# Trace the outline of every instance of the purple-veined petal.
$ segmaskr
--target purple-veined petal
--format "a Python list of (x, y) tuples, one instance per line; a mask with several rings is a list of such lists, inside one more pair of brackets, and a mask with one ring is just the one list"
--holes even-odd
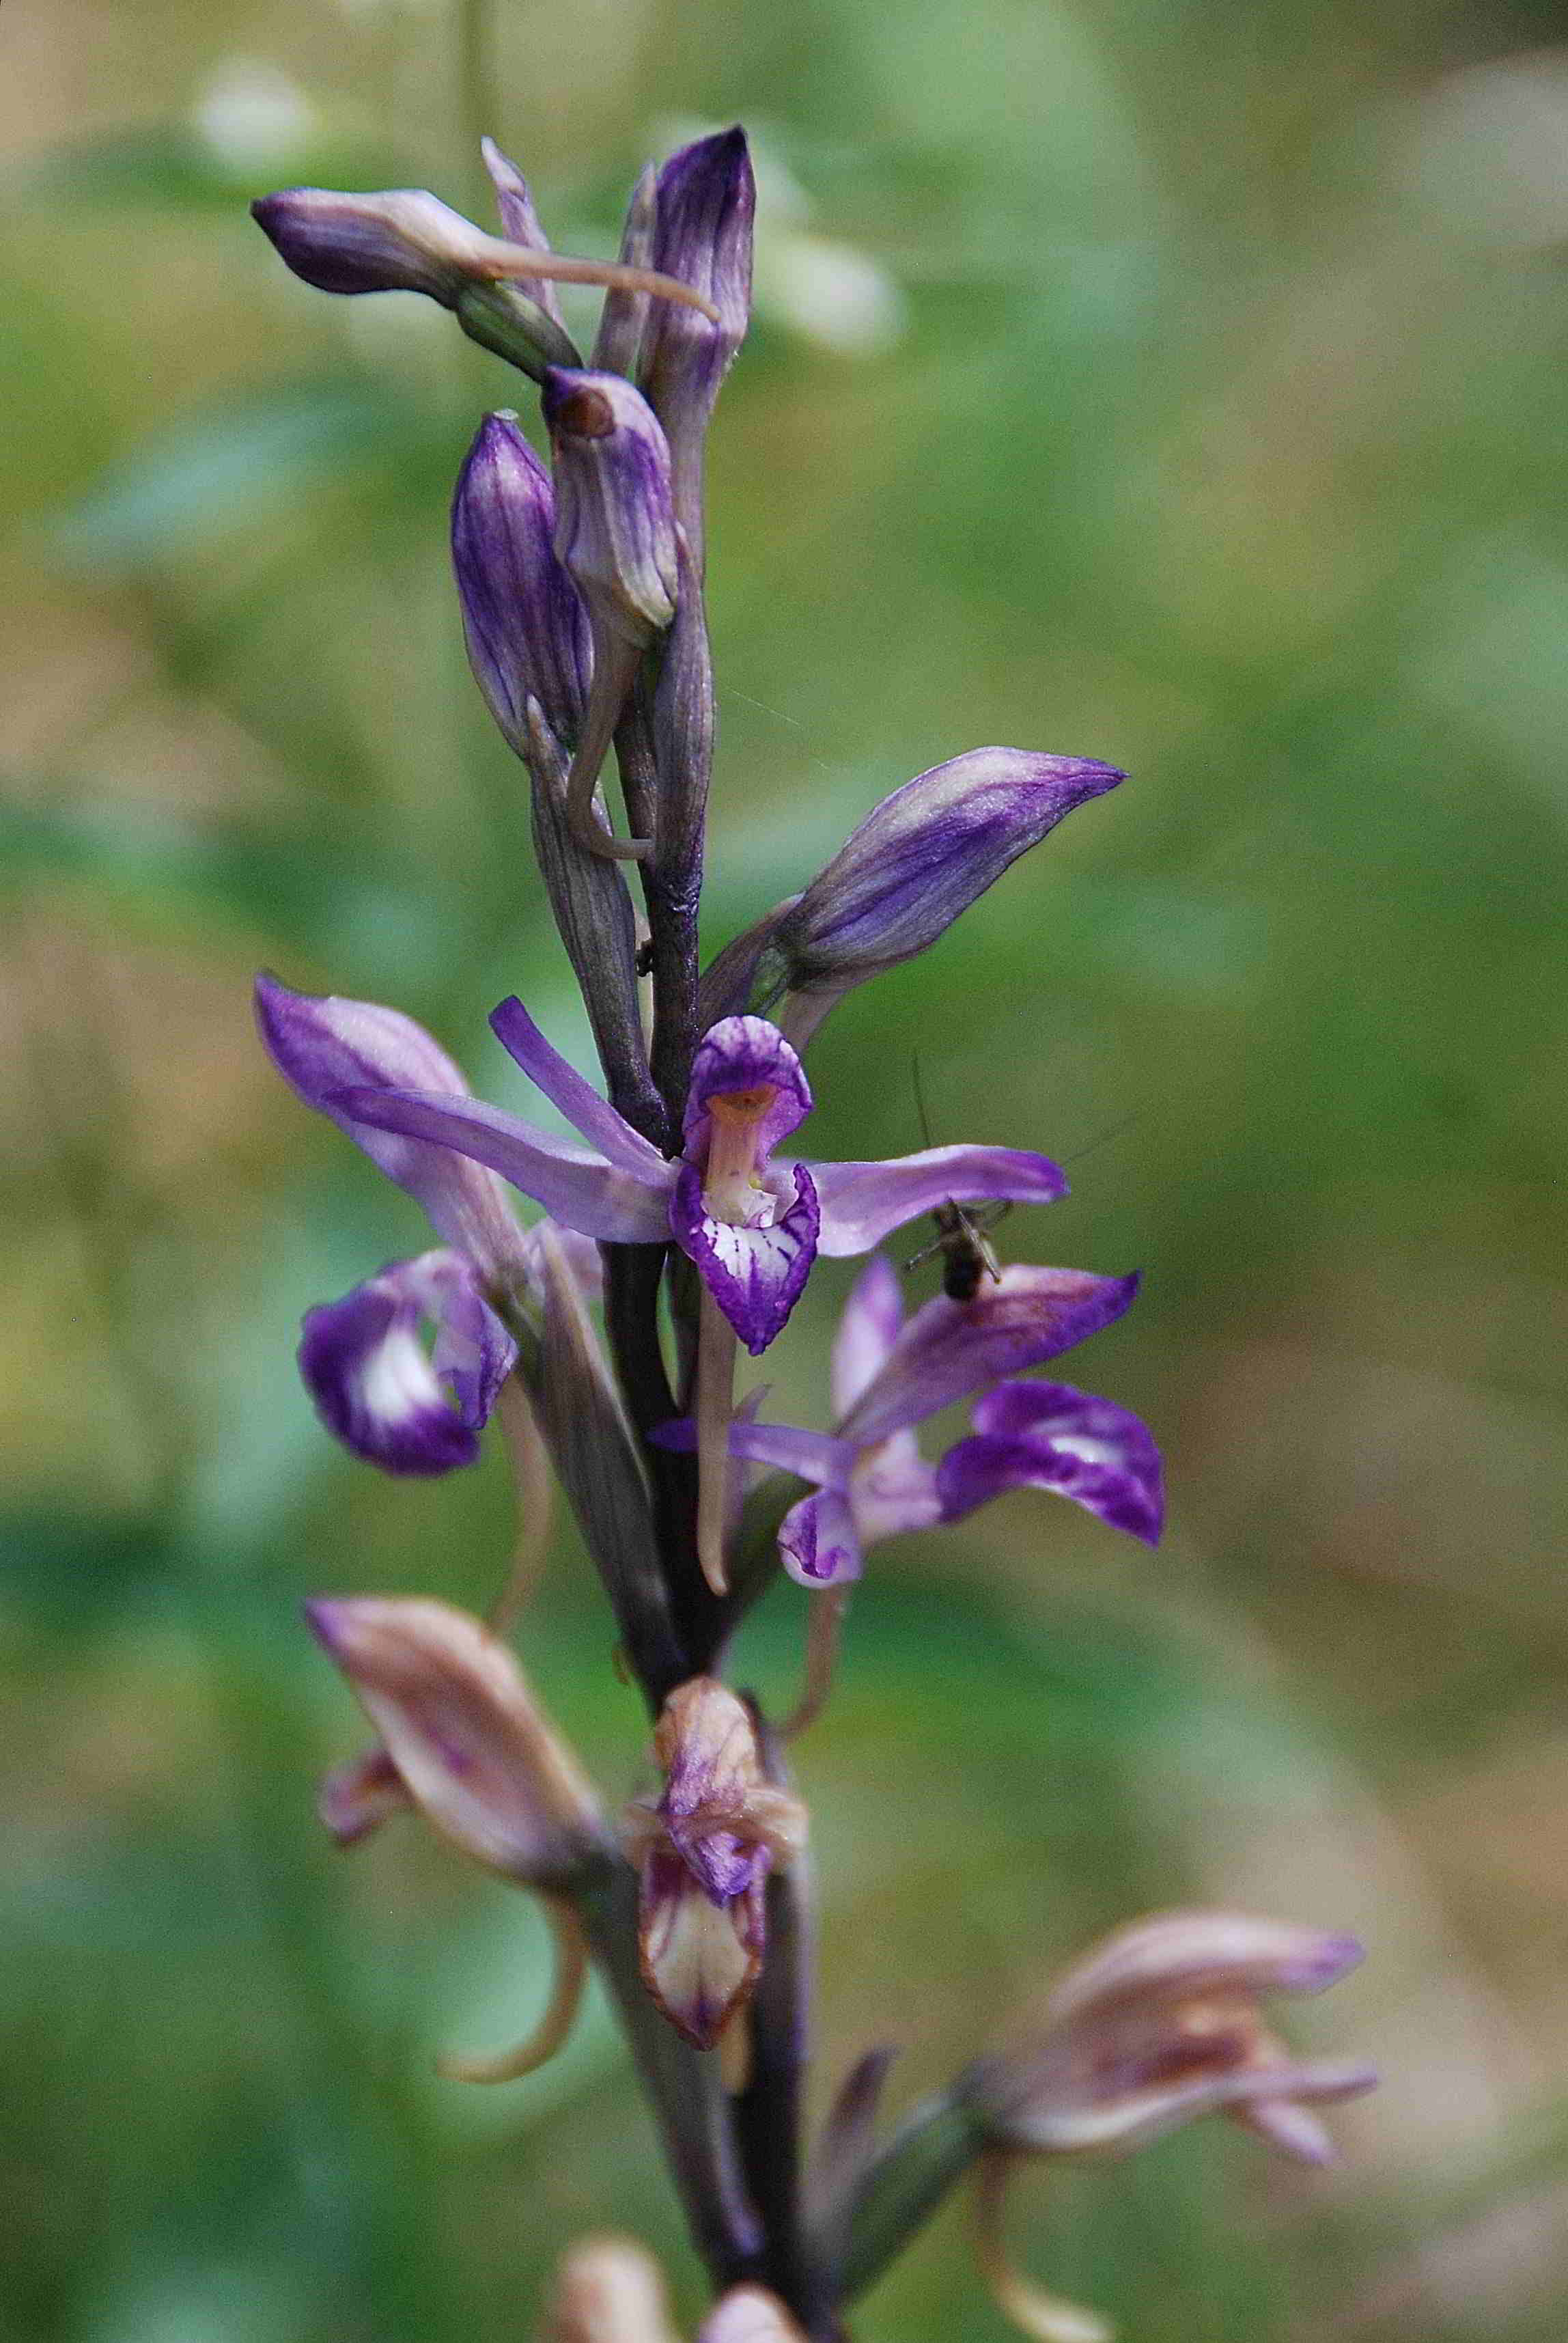
[[(588, 365), (594, 372), (613, 372), (635, 380), (652, 302), (645, 292), (612, 287), (606, 294)], [(624, 266), (640, 270), (651, 266), (657, 202), (658, 176), (654, 165), (646, 166), (629, 200), (618, 258)]]
[(709, 1141), (709, 1101), (717, 1094), (770, 1089), (776, 1095), (757, 1120), (757, 1150), (759, 1162), (810, 1112), (812, 1093), (797, 1053), (774, 1026), (762, 1018), (747, 1015), (726, 1018), (709, 1030), (695, 1055), (684, 1121), (684, 1134), (689, 1154), (699, 1160)]
[(659, 173), (654, 201), (652, 265), (709, 295), (718, 314), (716, 322), (692, 310), (698, 331), (668, 302), (652, 306), (640, 337), (639, 378), (669, 437), (676, 505), (699, 576), (702, 565), (702, 459), (707, 426), (719, 389), (746, 333), (749, 307), (755, 189), (745, 135), (738, 127), (685, 146), (668, 160)]
[(518, 1066), (580, 1134), (611, 1163), (638, 1179), (664, 1182), (670, 1168), (656, 1148), (628, 1124), (550, 1044), (516, 996), (509, 996), (490, 1014), (490, 1026)]
[(1230, 1911), (1181, 1908), (1151, 1915), (1117, 1929), (1066, 1973), (1050, 1996), (1047, 2012), (1053, 2022), (1117, 2016), (1129, 2007), (1147, 2011), (1213, 1998), (1229, 1999), (1280, 1992), (1312, 1994), (1324, 1991), (1351, 1972), (1364, 1958), (1364, 1947), (1353, 1935)]
[(1137, 1417), (1110, 1402), (1067, 1386), (1045, 1383), (1009, 1383), (986, 1395), (975, 1410), (976, 1435), (959, 1442), (942, 1460), (937, 1473), (944, 1521), (956, 1521), (999, 1493), (1023, 1485), (1040, 1486), (1071, 1499), (1112, 1526), (1151, 1545), (1157, 1544), (1164, 1523), (1161, 1458), (1151, 1433)]
[(779, 1553), (789, 1574), (803, 1586), (817, 1588), (859, 1577), (864, 1559), (849, 1501), (837, 1489), (826, 1488), (799, 1502), (785, 1516), (779, 1533)]
[(397, 189), (367, 195), (297, 186), (269, 195), (251, 204), (252, 215), (292, 272), (320, 290), (348, 295), (391, 289), (417, 291), (450, 307), (466, 283), (496, 273), (493, 257), (510, 249), (480, 230), (427, 190)]
[(552, 437), (556, 500), (555, 548), (558, 558), (595, 617), (634, 645), (644, 646), (672, 622), (679, 592), (676, 528), (670, 493), (668, 448), (660, 425), (638, 389), (617, 375), (551, 367), (545, 377), (543, 412)]
[(498, 725), (515, 751), (526, 757), (529, 747), (528, 704), (534, 698), (558, 742), (570, 743), (582, 721), (592, 663), (587, 613), (554, 551), (555, 498), (548, 472), (528, 445), (513, 414), (491, 413), (481, 423), (458, 478), (452, 508), (451, 547), (470, 664)]
[(467, 1155), (347, 1112), (340, 1093), (352, 1087), (370, 1095), (386, 1089), (412, 1089), (453, 1100), (467, 1100), (468, 1087), (457, 1068), (428, 1033), (409, 1017), (378, 1004), (297, 993), (264, 973), (256, 983), (256, 1008), (260, 1035), (275, 1064), (301, 1099), (337, 1124), (387, 1175), (420, 1202), (441, 1237), (488, 1273), (514, 1268), (520, 1258), (521, 1236), (503, 1187)]
[[(551, 249), (538, 218), (527, 181), (498, 145), (487, 136), (481, 140), (481, 154), (495, 193), (504, 236), (513, 244), (542, 254)], [(538, 280), (532, 297), (558, 326), (565, 327), (555, 286), (547, 280)]]
[(862, 1453), (850, 1482), (849, 1495), (860, 1544), (867, 1549), (892, 1535), (935, 1526), (943, 1518), (935, 1469), (921, 1458), (914, 1432), (904, 1430), (875, 1443)]
[(638, 1933), (642, 1977), (653, 1999), (676, 2029), (700, 2049), (711, 2046), (754, 1986), (761, 1966), (763, 1941), (762, 1882), (726, 1905), (715, 1905), (675, 1851), (653, 1848), (643, 1864)]
[[(787, 1425), (743, 1421), (739, 1408), (730, 1428), (729, 1453), (736, 1459), (781, 1469), (823, 1486), (846, 1484), (859, 1453), (852, 1444), (825, 1434)], [(695, 1426), (689, 1416), (658, 1427), (650, 1436), (656, 1445), (683, 1453), (692, 1453), (697, 1445)]]
[(582, 1233), (607, 1242), (660, 1242), (668, 1235), (668, 1197), (677, 1168), (659, 1160), (661, 1179), (646, 1181), (611, 1165), (602, 1155), (477, 1101), (407, 1091), (354, 1090), (339, 1094), (337, 1102), (346, 1115), (446, 1148), (488, 1166), (542, 1205), (552, 1218)]
[(769, 1225), (747, 1227), (713, 1218), (704, 1210), (701, 1174), (690, 1162), (681, 1167), (668, 1204), (668, 1227), (696, 1264), (715, 1301), (748, 1350), (759, 1355), (779, 1333), (803, 1288), (816, 1253), (819, 1216), (816, 1194), (810, 1177), (796, 1166), (794, 1201)]
[(722, 1905), (749, 1889), (759, 1876), (766, 1874), (769, 1858), (764, 1847), (703, 1823), (685, 1824), (674, 1819), (667, 1824), (669, 1840), (711, 1901)]
[(903, 1322), (903, 1301), (897, 1273), (885, 1255), (874, 1255), (857, 1280), (841, 1313), (831, 1355), (831, 1399), (835, 1420), (845, 1416), (885, 1363), (895, 1343)]
[[(301, 1373), (323, 1421), (355, 1453), (395, 1474), (434, 1475), (470, 1463), (477, 1453), (477, 1434), (516, 1357), (516, 1343), (484, 1299), (469, 1265), (455, 1253), (437, 1252), (388, 1268), (337, 1302), (314, 1308), (305, 1318), (298, 1356)], [(434, 1358), (427, 1357), (418, 1334), (421, 1318), (433, 1318), (438, 1326)]]
[(1138, 1277), (1109, 1278), (1081, 1271), (1009, 1264), (998, 1281), (984, 1280), (973, 1299), (960, 1303), (940, 1293), (924, 1304), (904, 1326), (883, 1368), (838, 1429), (840, 1435), (863, 1446), (915, 1423), (996, 1381), (1045, 1363), (1116, 1320), (1130, 1307), (1138, 1289)]
[(1042, 1156), (1019, 1149), (955, 1144), (884, 1161), (809, 1164), (819, 1193), (822, 1219), (820, 1251), (829, 1257), (868, 1252), (893, 1230), (946, 1202), (971, 1203), (995, 1200), (1043, 1204), (1060, 1200), (1068, 1191), (1060, 1168)]

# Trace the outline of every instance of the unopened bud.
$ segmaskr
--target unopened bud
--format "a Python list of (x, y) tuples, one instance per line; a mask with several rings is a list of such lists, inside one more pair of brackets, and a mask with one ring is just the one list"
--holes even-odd
[(347, 1677), (409, 1795), (437, 1829), (485, 1865), (535, 1886), (568, 1885), (602, 1854), (607, 1841), (600, 1809), (588, 1781), (535, 1703), (514, 1656), (480, 1622), (439, 1601), (366, 1599), (318, 1600), (306, 1606), (309, 1622), (322, 1644)]
[(678, 590), (678, 562), (669, 478), (669, 453), (663, 432), (648, 404), (632, 386), (613, 374), (553, 369), (546, 382), (543, 407), (555, 450), (556, 552), (597, 619), (628, 642), (646, 646), (674, 617)]
[(1024, 852), (1041, 840), (1070, 810), (1118, 784), (1122, 773), (1098, 761), (994, 748), (976, 749), (921, 774), (879, 803), (809, 887), (727, 948), (704, 980), (704, 1011), (719, 1015), (744, 1006), (763, 1013), (791, 995), (782, 1022), (799, 1045), (848, 990), (925, 950)]
[(555, 497), (548, 474), (525, 437), (514, 413), (490, 414), (480, 426), (459, 476), (452, 512), (452, 553), (470, 662), (492, 714), (510, 746), (526, 759), (529, 749), (528, 702), (535, 699), (556, 738), (569, 749), (582, 719), (591, 665), (588, 627), (583, 604), (554, 550)]
[(677, 2343), (663, 2279), (655, 2258), (631, 2238), (608, 2235), (587, 2238), (573, 2246), (561, 2261), (537, 2343)]
[(641, 338), (638, 377), (668, 435), (672, 454), (677, 512), (688, 537), (699, 578), (702, 568), (702, 468), (707, 427), (719, 388), (746, 334), (749, 312), (755, 187), (745, 134), (738, 127), (689, 145), (671, 156), (660, 170), (655, 193), (652, 266), (678, 276), (710, 298), (711, 315), (692, 310), (689, 320), (677, 319), (665, 304), (649, 313)]

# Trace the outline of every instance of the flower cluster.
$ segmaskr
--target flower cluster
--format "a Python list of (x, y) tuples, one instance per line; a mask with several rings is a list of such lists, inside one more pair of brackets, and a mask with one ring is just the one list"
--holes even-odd
[[(839, 2336), (841, 2306), (920, 2226), (935, 2197), (928, 2118), (876, 2146), (877, 2058), (851, 2077), (807, 2177), (799, 2148), (810, 1933), (806, 1812), (790, 1784), (783, 1730), (724, 1680), (733, 1631), (778, 1569), (834, 1601), (809, 1606), (807, 1715), (819, 1708), (845, 1588), (878, 1541), (956, 1523), (1004, 1491), (1046, 1488), (1148, 1545), (1162, 1530), (1161, 1460), (1149, 1430), (1124, 1408), (1035, 1373), (1124, 1313), (1137, 1277), (1000, 1262), (984, 1231), (985, 1207), (1052, 1204), (1067, 1184), (1048, 1157), (993, 1142), (942, 1145), (889, 1161), (820, 1161), (794, 1145), (814, 1101), (803, 1059), (829, 1012), (851, 991), (929, 948), (1006, 869), (1122, 775), (1101, 760), (991, 746), (936, 764), (875, 805), (822, 870), (705, 961), (698, 930), (716, 712), (704, 605), (706, 429), (748, 325), (753, 192), (741, 132), (697, 140), (638, 183), (615, 263), (553, 254), (516, 167), (487, 145), (503, 235), (489, 235), (421, 190), (364, 196), (297, 187), (257, 203), (257, 219), (293, 271), (329, 293), (419, 292), (538, 386), (547, 464), (509, 408), (483, 419), (456, 485), (454, 574), (474, 677), (525, 776), (539, 869), (600, 1061), (598, 1084), (564, 1059), (516, 997), (489, 1023), (525, 1081), (573, 1134), (477, 1099), (444, 1048), (398, 1010), (257, 981), (259, 1031), (279, 1073), (423, 1208), (437, 1242), (306, 1316), (299, 1368), (324, 1423), (360, 1458), (391, 1473), (436, 1475), (471, 1463), (498, 1413), (527, 1505), (558, 1479), (611, 1602), (625, 1673), (645, 1699), (658, 1785), (611, 1821), (498, 1633), (435, 1600), (325, 1600), (311, 1624), (365, 1706), (376, 1744), (327, 1778), (321, 1811), (343, 1844), (413, 1807), (465, 1853), (542, 1899), (558, 1942), (557, 1990), (532, 2039), (500, 2059), (449, 2061), (447, 2071), (492, 2082), (527, 2071), (565, 2037), (590, 1961), (616, 2002), (719, 2296), (703, 2343)], [(1299, 2156), (1326, 2148), (1307, 2103), (1362, 2087), (1361, 2071), (1291, 2066), (1256, 2020), (1255, 1994), (1327, 1982), (1349, 1959), (1342, 1939), (1191, 1914), (1115, 1938), (1060, 1988), (1041, 2042), (959, 2077), (936, 2111), (952, 2166), (1132, 2145), (1185, 2116), (1221, 2107)], [(834, 1342), (828, 1429), (772, 1423), (733, 1391), (738, 1353), (769, 1351), (820, 1262), (864, 1256)], [(670, 2334), (657, 2275), (631, 2247), (602, 2239), (568, 2259), (548, 2332), (597, 2343)], [(930, 1215), (942, 1291), (908, 1313), (886, 1239)], [(553, 287), (565, 279), (605, 289), (598, 333), (586, 357), (568, 332)], [(962, 1401), (972, 1428), (928, 1462), (917, 1429)]]

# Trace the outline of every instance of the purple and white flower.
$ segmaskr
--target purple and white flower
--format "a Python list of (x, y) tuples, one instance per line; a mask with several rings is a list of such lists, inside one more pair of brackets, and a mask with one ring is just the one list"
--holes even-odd
[(697, 1051), (684, 1118), (682, 1157), (670, 1161), (627, 1123), (552, 1047), (514, 996), (494, 1011), (491, 1026), (518, 1063), (588, 1144), (575, 1143), (443, 1085), (345, 1087), (333, 1104), (346, 1128), (361, 1121), (486, 1165), (542, 1204), (558, 1223), (608, 1242), (678, 1242), (694, 1262), (726, 1319), (753, 1354), (766, 1349), (785, 1324), (816, 1256), (867, 1252), (893, 1229), (949, 1200), (1052, 1202), (1067, 1192), (1064, 1175), (1049, 1159), (1021, 1150), (972, 1145), (946, 1146), (885, 1161), (774, 1163), (773, 1152), (810, 1111), (811, 1093), (798, 1055), (772, 1024), (753, 1015), (726, 1018), (709, 1031)]
[[(922, 1461), (913, 1427), (958, 1399), (1058, 1355), (1121, 1316), (1137, 1293), (1138, 1277), (1111, 1278), (1078, 1271), (1010, 1265), (965, 1303), (938, 1294), (905, 1322), (898, 1277), (885, 1256), (877, 1255), (861, 1273), (843, 1313), (832, 1357), (831, 1395), (838, 1423), (833, 1434), (737, 1419), (729, 1432), (731, 1455), (794, 1473), (818, 1486), (784, 1517), (779, 1542), (787, 1570), (803, 1585), (817, 1587), (855, 1578), (869, 1546), (894, 1534), (954, 1521), (1004, 1490), (1026, 1484), (1051, 1488), (1147, 1544), (1157, 1543), (1163, 1519), (1160, 1458), (1148, 1429), (1127, 1411), (1062, 1384), (1002, 1381), (976, 1406), (976, 1435), (960, 1442), (934, 1467)], [(660, 1437), (676, 1446), (690, 1443), (689, 1428), (673, 1425)]]
[[(486, 1296), (491, 1286), (527, 1281), (532, 1256), (501, 1181), (452, 1151), (357, 1121), (337, 1103), (346, 1088), (369, 1091), (413, 1083), (447, 1097), (467, 1097), (467, 1084), (447, 1053), (412, 1019), (377, 1004), (297, 994), (266, 974), (256, 984), (256, 1006), (262, 1039), (278, 1070), (306, 1103), (330, 1117), (394, 1181), (423, 1205), (444, 1245), (412, 1260), (391, 1264), (344, 1297), (307, 1313), (299, 1353), (300, 1371), (324, 1422), (354, 1453), (394, 1473), (431, 1476), (471, 1462), (501, 1385), (516, 1362), (517, 1344)], [(427, 1356), (418, 1335), (422, 1320), (437, 1328), (433, 1354)]]

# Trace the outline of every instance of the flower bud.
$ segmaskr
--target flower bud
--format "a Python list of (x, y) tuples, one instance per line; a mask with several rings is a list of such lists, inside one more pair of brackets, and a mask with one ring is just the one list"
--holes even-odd
[(661, 2273), (653, 2257), (633, 2239), (608, 2235), (583, 2239), (570, 2248), (560, 2264), (538, 2343), (677, 2343)]
[(1100, 762), (994, 748), (974, 750), (921, 774), (879, 803), (803, 893), (778, 908), (728, 948), (704, 979), (704, 1012), (719, 1015), (742, 1006), (767, 1012), (786, 992), (795, 996), (781, 1021), (799, 1045), (848, 990), (928, 948), (1013, 862), (1077, 806), (1117, 785), (1123, 774)]
[(703, 1677), (683, 1684), (666, 1702), (655, 1736), (655, 1754), (668, 1779), (658, 1803), (639, 1802), (629, 1810), (627, 1829), (642, 1872), (639, 1946), (644, 1983), (670, 2024), (700, 2049), (711, 2046), (749, 1996), (760, 1970), (764, 1946), (764, 1890), (771, 1860), (789, 1860), (805, 1845), (805, 1812), (798, 1801), (766, 1779), (755, 1725), (747, 1706), (716, 1679)]
[(529, 446), (513, 412), (489, 414), (480, 426), (458, 478), (452, 510), (452, 551), (470, 662), (495, 720), (512, 749), (526, 759), (529, 750), (528, 701), (535, 699), (557, 739), (570, 747), (582, 719), (591, 668), (588, 626), (582, 603), (553, 549), (557, 504), (548, 471)]
[(546, 380), (543, 407), (555, 454), (556, 503), (555, 550), (598, 622), (631, 645), (645, 646), (669, 625), (674, 616), (678, 593), (678, 563), (669, 476), (669, 453), (663, 431), (640, 393), (616, 375), (553, 369)]
[[(650, 306), (649, 297), (642, 292), (612, 288), (605, 297), (590, 361), (593, 370), (611, 372), (635, 381)], [(639, 269), (650, 267), (655, 232), (658, 177), (650, 164), (640, 176), (628, 205), (618, 257), (624, 266)]]
[(513, 1654), (476, 1619), (435, 1600), (319, 1599), (306, 1606), (308, 1621), (323, 1646), (347, 1677), (407, 1793), (438, 1830), (485, 1865), (532, 1885), (558, 1888), (568, 1885), (604, 1854), (607, 1842), (601, 1813), (590, 1785), (537, 1706)]
[(1362, 1956), (1354, 1938), (1223, 1912), (1181, 1911), (1152, 1916), (1119, 1932), (1070, 1971), (1047, 2004), (1047, 2031), (1016, 2057), (985, 2060), (976, 2071), (974, 2098), (993, 2145), (1015, 2152), (1049, 2155), (1129, 2153), (1190, 2118), (1220, 2109), (1289, 2154), (1313, 2163), (1331, 2159), (1332, 2146), (1303, 2103), (1337, 2100), (1366, 2091), (1377, 2079), (1370, 2068), (1344, 2062), (1296, 2062), (1265, 2026), (1257, 2004), (1265, 1992), (1319, 1992), (1345, 1974)]
[[(515, 246), (547, 254), (551, 249), (536, 210), (527, 181), (498, 145), (487, 136), (481, 139), (481, 156), (494, 189), (504, 237)], [(541, 279), (538, 288), (538, 304), (564, 332), (564, 322), (555, 287), (548, 279)]]
[(668, 303), (657, 305), (646, 319), (639, 356), (639, 380), (668, 436), (672, 456), (676, 510), (688, 536), (698, 577), (702, 570), (702, 471), (705, 432), (720, 387), (745, 336), (749, 312), (755, 186), (744, 132), (738, 127), (689, 145), (668, 159), (658, 176), (651, 264), (709, 297), (714, 315), (678, 317)]

